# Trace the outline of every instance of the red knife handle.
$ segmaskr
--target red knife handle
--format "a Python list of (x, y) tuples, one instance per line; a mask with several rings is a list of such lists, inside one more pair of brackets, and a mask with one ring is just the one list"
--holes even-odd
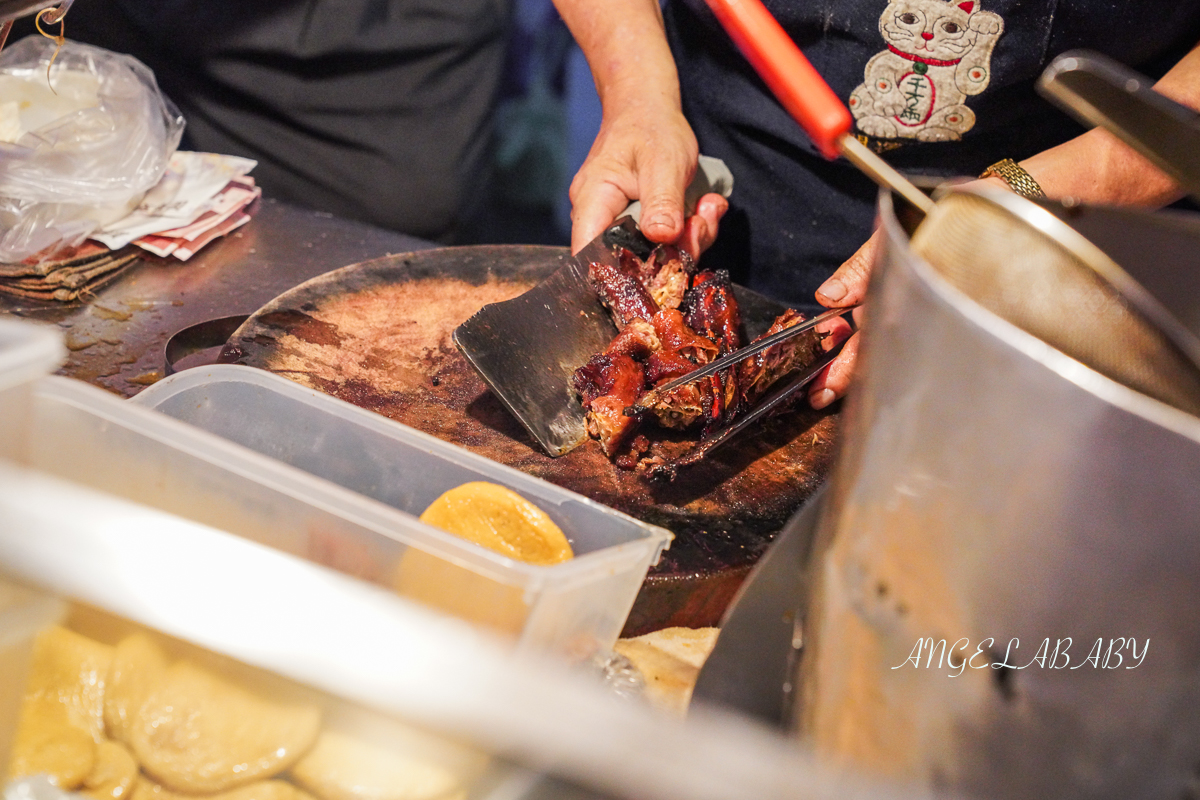
[(758, 0), (705, 0), (740, 50), (786, 109), (798, 122), (825, 156), (832, 159), (839, 155), (839, 139), (850, 131), (853, 121), (849, 111), (763, 4)]

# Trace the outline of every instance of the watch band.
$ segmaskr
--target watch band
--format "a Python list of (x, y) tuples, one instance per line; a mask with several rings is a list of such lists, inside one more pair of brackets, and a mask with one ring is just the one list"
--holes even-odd
[(1006, 158), (989, 166), (979, 177), (984, 178), (995, 176), (1003, 179), (1016, 194), (1031, 199), (1038, 199), (1046, 197), (1045, 193), (1035, 179), (1012, 159)]

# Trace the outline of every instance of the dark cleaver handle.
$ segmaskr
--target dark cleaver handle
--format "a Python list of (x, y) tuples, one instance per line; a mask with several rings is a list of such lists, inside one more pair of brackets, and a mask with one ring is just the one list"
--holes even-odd
[(1169, 99), (1152, 88), (1153, 81), (1100, 54), (1076, 49), (1060, 55), (1046, 69), (1036, 85), (1041, 94), (1086, 124), (1105, 128), (1177, 180), (1188, 194), (1200, 199), (1200, 113)]

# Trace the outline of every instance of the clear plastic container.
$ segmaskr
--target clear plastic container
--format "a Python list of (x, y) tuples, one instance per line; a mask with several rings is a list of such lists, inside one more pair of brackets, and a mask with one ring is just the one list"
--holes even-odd
[(61, 619), (65, 610), (64, 603), (50, 595), (27, 588), (0, 578), (0, 780), (4, 775), (9, 761), (13, 734), (20, 711), (24, 685), (35, 637), (43, 629)]
[[(523, 648), (558, 651), (579, 659), (612, 646), (648, 569), (669, 541), (670, 534), (550, 484), (495, 463), (381, 417), (261, 371), (237, 367), (183, 372), (144, 392), (136, 405), (78, 381), (53, 377), (37, 382), (27, 463), (52, 474), (221, 529), (388, 588), (454, 615), (488, 625), (517, 639)], [(550, 568), (521, 563), (420, 523), (414, 516), (446, 489), (474, 479), (504, 484), (537, 504), (565, 531), (577, 556)], [(215, 432), (210, 433), (171, 418), (175, 416)]]
[(695, 708), (687, 725), (611, 695), (598, 683), (542, 656), (515, 653), (478, 627), (431, 612), (383, 590), (246, 539), (28, 469), (0, 462), (0, 520), (0, 569), (73, 601), (67, 627), (110, 646), (133, 632), (147, 632), (175, 659), (186, 659), (268, 700), (312, 704), (321, 710), (321, 728), (348, 735), (367, 745), (449, 770), (463, 786), (467, 800), (536, 800), (595, 797), (579, 785), (610, 795), (658, 800), (732, 800), (743, 797), (887, 797), (818, 767), (791, 741), (746, 720)]
[(27, 438), (27, 423), (30, 413), (30, 385), (32, 381), (54, 371), (64, 360), (66, 352), (59, 333), (55, 329), (29, 323), (0, 319), (0, 458), (17, 458), (23, 453)]

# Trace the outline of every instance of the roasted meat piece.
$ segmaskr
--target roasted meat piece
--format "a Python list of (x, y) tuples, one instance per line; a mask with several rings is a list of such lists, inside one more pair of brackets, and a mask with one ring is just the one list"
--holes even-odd
[(612, 458), (639, 423), (639, 418), (625, 415), (623, 410), (637, 401), (644, 389), (645, 373), (643, 365), (624, 353), (605, 353), (594, 356), (574, 373), (573, 384), (587, 413), (588, 434), (598, 439), (605, 454)]
[(619, 354), (628, 356), (642, 362), (663, 347), (655, 325), (646, 319), (638, 318), (630, 321), (612, 341), (604, 352), (609, 355)]
[(614, 321), (619, 329), (623, 329), (630, 321), (641, 318), (649, 320), (659, 310), (657, 305), (636, 273), (636, 264), (622, 267), (596, 262), (589, 264), (589, 280), (603, 304), (611, 311)]
[(728, 272), (721, 270), (700, 272), (694, 277), (692, 288), (686, 292), (680, 307), (688, 326), (697, 333), (707, 337), (722, 347), (722, 353), (737, 349), (740, 345), (740, 314)]
[[(642, 460), (650, 475), (671, 477), (678, 466), (704, 458), (703, 443), (684, 461), (668, 462), (653, 456), (641, 460), (650, 443), (644, 435), (631, 438), (641, 420), (651, 415), (660, 427), (679, 430), (702, 425), (701, 443), (711, 440), (785, 373), (811, 360), (820, 344), (815, 334), (772, 348), (747, 361), (657, 397), (647, 410), (635, 406), (647, 388), (659, 386), (740, 347), (740, 312), (727, 271), (697, 272), (688, 254), (670, 246), (658, 246), (644, 262), (634, 252), (620, 247), (617, 265), (592, 264), (588, 275), (603, 303), (609, 308), (620, 331), (607, 348), (575, 372), (574, 385), (585, 407), (589, 434), (598, 439), (604, 452), (626, 470)], [(795, 324), (804, 318), (790, 310), (776, 320), (769, 334)]]
[[(738, 370), (742, 404), (746, 407), (753, 405), (782, 376), (815, 360), (821, 349), (819, 335), (814, 331), (810, 331), (776, 345), (742, 362)], [(800, 323), (807, 318), (793, 309), (788, 309), (774, 321), (772, 325), (759, 339)]]
[(677, 388), (657, 398), (653, 405), (649, 410), (654, 416), (659, 425), (667, 429), (683, 430), (693, 426), (700, 420), (706, 419), (706, 410), (711, 408), (711, 402), (706, 399), (707, 385), (703, 380)]
[[(694, 276), (692, 288), (686, 293), (681, 307), (688, 327), (717, 344), (721, 355), (737, 349), (741, 342), (740, 332), (741, 322), (740, 313), (728, 273), (724, 271), (704, 271)], [(738, 369), (729, 369), (698, 383), (704, 400), (703, 418), (706, 435), (723, 423), (730, 421), (742, 408)]]
[(665, 309), (656, 314), (651, 321), (655, 332), (661, 343), (661, 350), (679, 354), (696, 365), (706, 364), (717, 356), (720, 348), (712, 339), (697, 334), (686, 325), (683, 314), (679, 310)]
[[(692, 371), (695, 367), (710, 362), (717, 354), (719, 347), (708, 338), (698, 335), (686, 326), (681, 312), (674, 309), (662, 309), (652, 320), (662, 348), (647, 359), (647, 381), (650, 386), (655, 386)], [(658, 398), (651, 410), (661, 426), (673, 429), (686, 429), (704, 416), (705, 405), (702, 387), (692, 384), (677, 389)]]
[(659, 245), (644, 263), (641, 273), (642, 281), (659, 307), (663, 309), (677, 309), (681, 304), (696, 269), (691, 256), (685, 251), (670, 245)]

